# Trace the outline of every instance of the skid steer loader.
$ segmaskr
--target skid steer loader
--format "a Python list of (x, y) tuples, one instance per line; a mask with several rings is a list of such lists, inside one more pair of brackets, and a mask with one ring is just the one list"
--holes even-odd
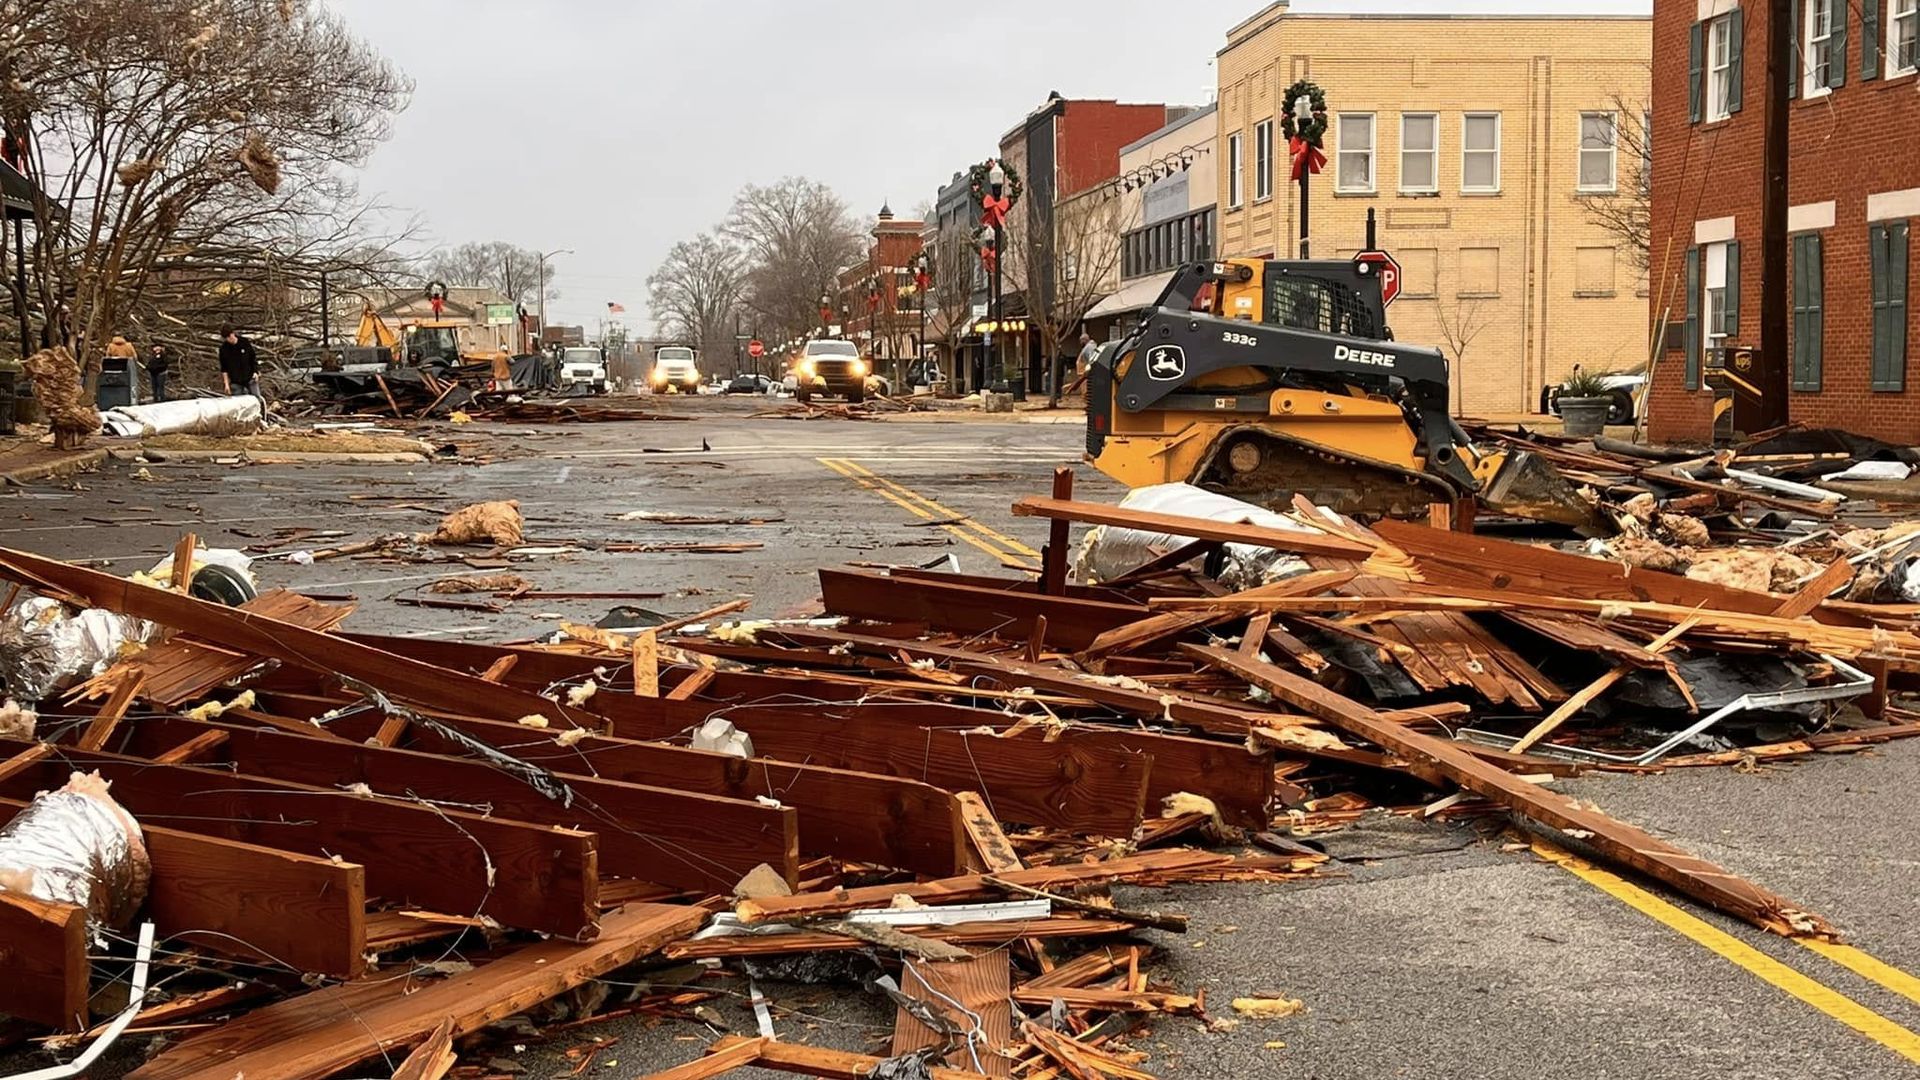
[(1346, 514), (1367, 518), (1424, 516), (1435, 502), (1454, 503), (1469, 496), (1487, 510), (1590, 530), (1606, 530), (1594, 510), (1554, 468), (1527, 452), (1476, 448), (1449, 415), (1449, 372), (1441, 352), (1391, 340), (1375, 267), (1363, 262), (1231, 260), (1183, 265), (1130, 332), (1101, 349), (1087, 376), (1087, 456), (1098, 469), (1132, 488), (1180, 480), (1278, 510), (1290, 508), (1295, 493)]

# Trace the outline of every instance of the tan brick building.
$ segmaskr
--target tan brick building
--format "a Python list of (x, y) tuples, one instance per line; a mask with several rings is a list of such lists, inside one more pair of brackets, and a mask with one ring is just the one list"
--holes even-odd
[(1295, 257), (1298, 241), (1298, 188), (1288, 182), (1288, 156), (1278, 117), (1285, 90), (1299, 78), (1316, 82), (1328, 97), (1327, 169), (1310, 181), (1311, 254), (1346, 257), (1363, 247), (1367, 210), (1376, 210), (1379, 244), (1396, 255), (1405, 272), (1403, 293), (1389, 314), (1396, 338), (1438, 346), (1455, 359), (1455, 408), (1471, 415), (1536, 410), (1542, 386), (1562, 378), (1578, 363), (1593, 371), (1644, 367), (1648, 342), (1645, 274), (1631, 244), (1592, 221), (1589, 200), (1641, 200), (1643, 164), (1619, 133), (1642, 129), (1650, 81), (1650, 20), (1644, 17), (1296, 15), (1281, 0), (1233, 28), (1218, 58), (1218, 243), (1222, 255)]

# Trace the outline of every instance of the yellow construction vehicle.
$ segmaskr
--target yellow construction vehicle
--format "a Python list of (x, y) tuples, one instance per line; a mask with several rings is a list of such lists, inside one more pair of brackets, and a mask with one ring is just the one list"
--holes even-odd
[(1289, 509), (1296, 493), (1344, 513), (1367, 517), (1422, 517), (1434, 503), (1456, 504), (1468, 498), (1490, 510), (1580, 527), (1604, 528), (1591, 506), (1549, 465), (1526, 452), (1477, 449), (1449, 415), (1448, 363), (1438, 351), (1391, 340), (1376, 266), (1363, 261), (1235, 261), (1183, 265), (1131, 331), (1102, 349), (1087, 376), (1087, 454), (1098, 469), (1132, 488), (1181, 480), (1274, 509)]

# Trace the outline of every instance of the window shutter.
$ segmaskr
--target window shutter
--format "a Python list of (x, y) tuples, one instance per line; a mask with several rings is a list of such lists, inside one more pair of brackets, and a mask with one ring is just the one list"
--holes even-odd
[(1879, 77), (1881, 65), (1881, 43), (1880, 0), (1860, 0), (1862, 28), (1860, 77), (1864, 81)]
[(1908, 229), (1906, 221), (1869, 226), (1872, 314), (1872, 389), (1876, 391), (1899, 391), (1904, 389), (1906, 362), (1906, 337), (1908, 282)]
[(1730, 338), (1739, 334), (1740, 287), (1740, 245), (1738, 241), (1728, 241), (1726, 246), (1725, 297), (1725, 332)]
[(1684, 373), (1684, 387), (1688, 390), (1698, 390), (1701, 386), (1701, 339), (1700, 316), (1700, 250), (1697, 246), (1686, 249), (1684, 262), (1685, 312), (1683, 327)]
[(1822, 310), (1823, 274), (1820, 235), (1804, 234), (1793, 238), (1793, 284), (1792, 389), (1812, 392), (1821, 390), (1823, 374), (1823, 314)]
[(1742, 102), (1744, 31), (1743, 8), (1736, 6), (1728, 16), (1729, 55), (1727, 107), (1729, 115), (1740, 112)]
[(1806, 280), (1806, 266), (1805, 236), (1794, 236), (1791, 241), (1791, 308), (1792, 318), (1790, 352), (1791, 358), (1791, 388), (1796, 391), (1808, 390), (1808, 367), (1806, 351), (1806, 337), (1804, 324)]
[(1847, 49), (1848, 17), (1851, 5), (1845, 0), (1834, 0), (1832, 30), (1830, 44), (1833, 59), (1829, 66), (1828, 88), (1837, 88), (1845, 85), (1847, 72)]
[(1792, 12), (1789, 28), (1790, 47), (1793, 58), (1792, 70), (1788, 74), (1788, 97), (1793, 98), (1799, 97), (1802, 80), (1801, 74), (1804, 62), (1800, 49), (1800, 29), (1804, 14), (1800, 1), (1794, 0), (1790, 5)]
[(1823, 383), (1824, 351), (1824, 284), (1823, 241), (1820, 233), (1806, 235), (1808, 284), (1806, 292), (1808, 311), (1808, 345), (1810, 389), (1818, 391)]
[(1703, 119), (1704, 61), (1704, 24), (1696, 22), (1690, 27), (1689, 48), (1689, 107), (1690, 123), (1698, 124)]

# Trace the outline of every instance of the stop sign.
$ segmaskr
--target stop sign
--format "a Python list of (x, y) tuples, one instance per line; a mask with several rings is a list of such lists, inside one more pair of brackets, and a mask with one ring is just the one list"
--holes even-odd
[(747, 349), (749, 356), (756, 358), (763, 356), (765, 349), (764, 344), (759, 340), (756, 339), (749, 342)]
[(1401, 267), (1388, 252), (1381, 250), (1367, 250), (1356, 254), (1355, 263), (1361, 273), (1377, 273), (1380, 281), (1383, 305), (1390, 305), (1401, 292)]

